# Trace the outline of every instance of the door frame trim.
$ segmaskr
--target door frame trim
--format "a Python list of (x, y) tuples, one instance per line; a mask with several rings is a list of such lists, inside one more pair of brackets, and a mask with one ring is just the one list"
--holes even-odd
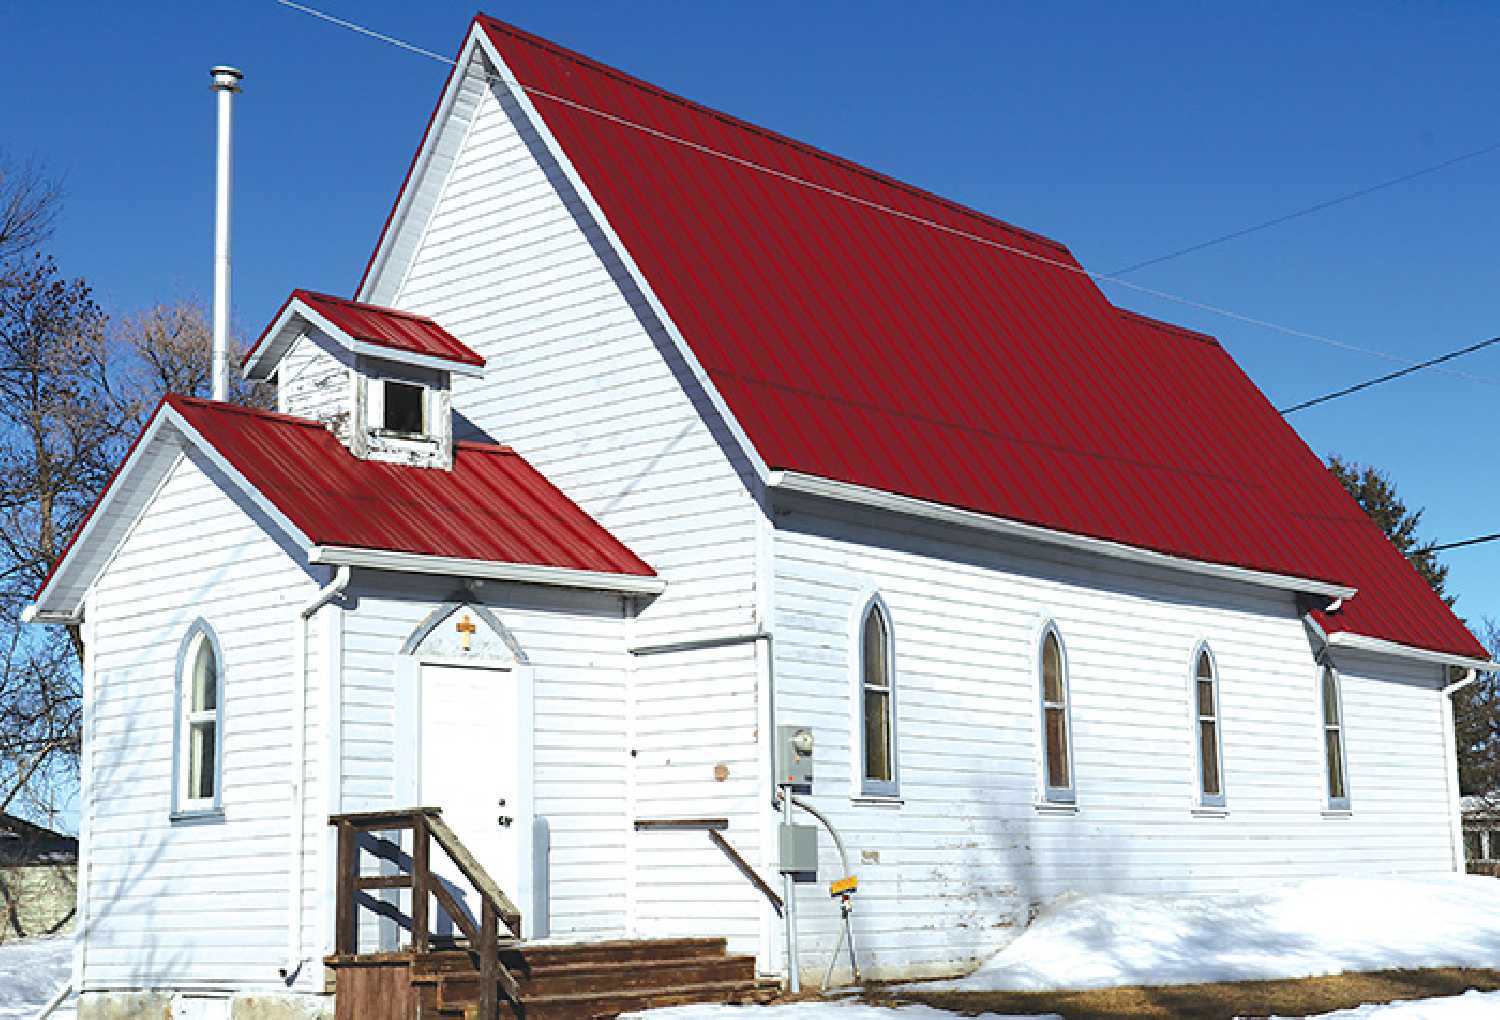
[(422, 731), (422, 668), (428, 666), (474, 669), (512, 674), (517, 785), (513, 815), (517, 842), (517, 865), (516, 888), (505, 890), (521, 908), (524, 937), (532, 937), (535, 920), (534, 859), (532, 832), (534, 827), (534, 698), (535, 680), (533, 667), (520, 661), (492, 658), (459, 659), (447, 655), (398, 654), (395, 670), (396, 715), (394, 777), (395, 806), (444, 806), (440, 805), (419, 805)]

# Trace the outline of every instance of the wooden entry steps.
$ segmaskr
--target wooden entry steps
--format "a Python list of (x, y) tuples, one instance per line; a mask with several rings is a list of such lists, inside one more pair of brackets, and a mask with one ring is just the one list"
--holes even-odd
[[(700, 1003), (750, 1004), (768, 1002), (780, 993), (780, 982), (757, 978), (753, 957), (729, 955), (723, 938), (682, 938), (561, 943), (513, 943), (500, 946), (501, 961), (519, 986), (519, 1009), (502, 998), (501, 1015), (521, 1020), (589, 1020), (647, 1008)], [(440, 1018), (477, 1019), (481, 1009), (481, 984), (477, 955), (463, 948), (422, 953), (396, 953), (328, 960), (336, 975), (339, 1020), (436, 1020)], [(345, 1002), (361, 1012), (345, 1012)]]

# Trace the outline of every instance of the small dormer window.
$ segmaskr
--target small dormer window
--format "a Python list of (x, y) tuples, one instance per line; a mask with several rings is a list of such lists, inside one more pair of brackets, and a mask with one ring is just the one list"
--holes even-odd
[(383, 380), (383, 417), (382, 426), (385, 431), (399, 435), (414, 436), (426, 434), (426, 388), (420, 385), (390, 380)]

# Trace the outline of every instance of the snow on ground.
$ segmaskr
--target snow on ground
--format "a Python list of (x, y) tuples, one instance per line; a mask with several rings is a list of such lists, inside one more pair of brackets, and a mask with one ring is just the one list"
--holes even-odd
[[(622, 1015), (620, 1019), (637, 1018), (644, 1020), (970, 1020), (957, 1014), (926, 1006), (879, 1007), (853, 1002), (811, 1001), (768, 1006), (693, 1005), (667, 1008)], [(984, 1013), (971, 1020), (1063, 1020), (1056, 1014), (1019, 1016)]]
[[(1491, 1020), (1500, 1015), (1500, 992), (1482, 993), (1475, 990), (1459, 996), (1393, 1003), (1388, 1005), (1368, 1005), (1321, 1015), (1307, 1020)], [(1272, 1020), (1293, 1020), (1293, 1018), (1272, 1018)]]
[(1500, 958), (1500, 880), (1457, 875), (1428, 878), (1316, 879), (1253, 893), (1188, 896), (1066, 894), (1048, 904), (1029, 928), (967, 978), (917, 985), (923, 990), (1035, 990), (1292, 978), (1369, 970), (1455, 966), (1494, 967)]
[[(71, 935), (0, 943), (0, 1020), (31, 1020), (51, 998), (57, 989), (70, 975), (74, 942)], [(52, 1015), (59, 1017), (65, 1015), (60, 1011)]]

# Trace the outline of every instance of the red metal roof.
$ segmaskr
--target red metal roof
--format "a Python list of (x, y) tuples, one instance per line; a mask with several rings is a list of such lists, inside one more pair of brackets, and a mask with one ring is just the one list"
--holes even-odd
[(292, 293), (243, 360), (242, 364), (248, 364), (268, 338), (272, 329), (292, 301), (300, 301), (354, 339), (379, 346), (478, 367), (485, 365), (484, 358), (450, 334), (430, 318), (394, 309), (354, 301), (298, 288)]
[(352, 547), (653, 577), (651, 568), (580, 509), (511, 448), (488, 444), (458, 442), (452, 471), (356, 459), (322, 424), (295, 417), (173, 395), (165, 403), (175, 411), (314, 544)]
[(1180, 556), (1360, 587), (1360, 594), (1324, 626), (1478, 658), (1484, 650), (1385, 539), (1214, 339), (1119, 311), (1107, 301), (1065, 246), (682, 98), (483, 15), (476, 19), (508, 64), (759, 453), (769, 465)]

